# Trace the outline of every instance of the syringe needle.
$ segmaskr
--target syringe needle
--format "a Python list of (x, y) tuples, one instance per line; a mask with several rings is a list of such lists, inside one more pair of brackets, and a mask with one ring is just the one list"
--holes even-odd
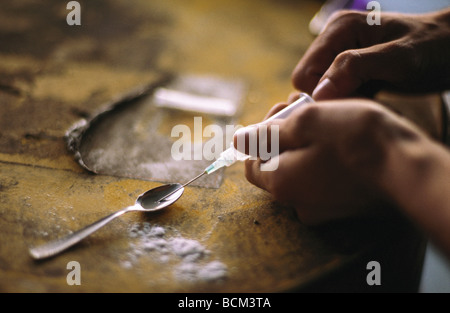
[(199, 175), (190, 180), (173, 191), (162, 198), (158, 200), (158, 202), (162, 201), (168, 197), (172, 195), (179, 190), (190, 184), (204, 175), (208, 173), (205, 171)]
[(195, 177), (183, 185), (181, 186), (184, 187), (188, 185), (199, 178), (208, 173), (205, 171), (203, 172), (199, 175)]
[[(205, 169), (202, 173), (187, 182), (183, 185), (179, 185), (177, 189), (160, 199), (159, 201), (162, 201), (173, 194), (201, 177), (206, 174), (210, 174), (221, 168), (225, 166), (229, 166), (238, 161), (243, 161), (251, 157), (250, 155), (246, 155), (235, 148), (232, 143), (230, 147), (221, 153), (219, 158)], [(314, 102), (314, 100), (309, 96), (305, 94), (301, 94), (298, 100), (297, 100), (269, 118), (259, 124), (266, 123), (274, 119), (283, 119), (290, 115), (294, 110), (308, 103)]]

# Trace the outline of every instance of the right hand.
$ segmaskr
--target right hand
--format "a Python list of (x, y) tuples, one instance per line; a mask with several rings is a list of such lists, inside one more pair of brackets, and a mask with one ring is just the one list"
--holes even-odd
[(381, 19), (381, 25), (367, 25), (367, 13), (342, 11), (331, 17), (323, 32), (317, 37), (294, 70), (292, 78), (294, 86), (299, 90), (311, 94), (315, 100), (324, 100), (348, 97), (359, 93), (361, 87), (369, 87), (371, 83), (383, 84), (379, 87), (392, 88), (399, 91), (427, 92), (444, 90), (450, 87), (450, 9), (439, 12), (420, 15), (407, 15), (395, 13), (383, 13)]
[[(405, 145), (411, 142), (427, 141), (421, 131), (408, 121), (376, 103), (364, 99), (354, 100), (346, 99), (309, 104), (294, 111), (290, 116), (283, 120), (276, 119), (267, 123), (268, 138), (272, 137), (270, 133), (274, 125), (278, 125), (279, 131), (279, 155), (266, 163), (259, 159), (245, 161), (246, 178), (249, 182), (271, 193), (275, 199), (294, 206), (298, 216), (305, 224), (316, 225), (335, 219), (368, 214), (385, 214), (384, 208), (391, 199), (380, 183), (384, 176), (395, 172), (385, 166), (395, 145)], [(248, 150), (250, 138), (257, 138), (259, 144), (259, 137), (250, 136), (250, 133), (260, 134), (255, 127), (243, 129), (235, 135), (234, 146), (245, 154)], [(262, 170), (263, 164), (268, 165), (275, 160), (278, 165), (274, 170)], [(270, 111), (269, 116), (283, 107), (280, 103)], [(241, 148), (238, 141), (246, 143)], [(274, 143), (268, 143), (269, 148)]]

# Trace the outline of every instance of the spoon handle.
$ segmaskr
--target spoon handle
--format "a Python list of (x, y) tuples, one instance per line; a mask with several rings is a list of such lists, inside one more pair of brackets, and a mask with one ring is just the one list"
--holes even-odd
[(111, 214), (81, 229), (62, 238), (57, 239), (46, 244), (36, 247), (30, 249), (29, 251), (31, 255), (34, 259), (42, 259), (53, 256), (61, 252), (74, 245), (102, 227), (117, 217), (131, 210), (132, 207), (128, 207), (121, 210)]

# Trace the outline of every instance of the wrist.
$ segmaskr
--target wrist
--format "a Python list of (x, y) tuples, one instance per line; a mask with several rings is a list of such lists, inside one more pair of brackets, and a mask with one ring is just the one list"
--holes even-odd
[(450, 154), (442, 145), (425, 137), (418, 141), (410, 144), (396, 146), (388, 158), (388, 165), (382, 176), (381, 185), (391, 201), (396, 204), (397, 208), (417, 224), (429, 237), (446, 250), (448, 256), (450, 257), (450, 215), (448, 204), (450, 203), (449, 183), (450, 165)]
[(419, 195), (421, 186), (433, 165), (432, 155), (429, 152), (431, 147), (434, 143), (424, 135), (410, 140), (391, 141), (386, 145), (384, 162), (376, 180), (379, 189), (392, 201), (402, 207), (407, 206), (407, 202), (415, 195)]
[(432, 203), (444, 194), (448, 194), (448, 186), (445, 182), (447, 179), (450, 168), (448, 151), (438, 143), (430, 139), (425, 135), (414, 140), (395, 143), (389, 147), (383, 169), (380, 173), (379, 186), (389, 199), (398, 205), (398, 207), (412, 215), (419, 215), (426, 214), (423, 210), (431, 209)]

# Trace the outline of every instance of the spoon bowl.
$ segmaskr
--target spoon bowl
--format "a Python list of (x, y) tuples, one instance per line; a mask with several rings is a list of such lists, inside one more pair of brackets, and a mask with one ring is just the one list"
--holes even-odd
[(155, 211), (160, 210), (172, 204), (180, 198), (184, 191), (184, 187), (180, 184), (176, 183), (177, 184), (169, 184), (160, 186), (149, 190), (139, 196), (136, 201), (136, 205), (141, 206), (144, 211)]

